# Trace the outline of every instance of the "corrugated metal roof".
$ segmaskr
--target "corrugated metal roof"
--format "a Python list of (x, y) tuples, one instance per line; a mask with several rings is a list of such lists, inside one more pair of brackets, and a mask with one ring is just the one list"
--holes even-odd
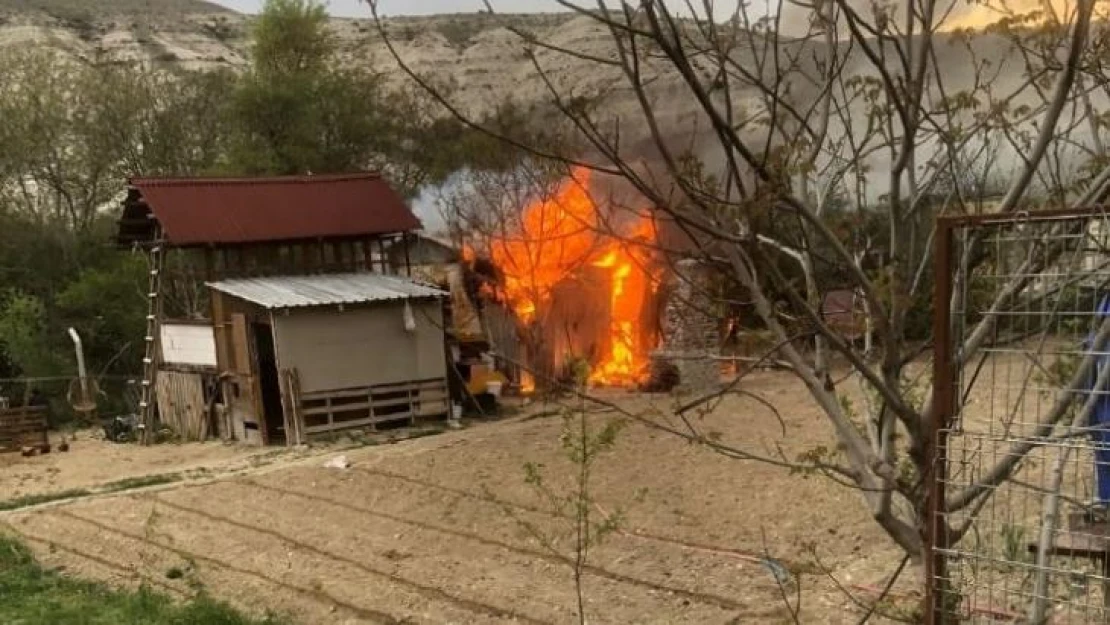
[(133, 178), (128, 183), (141, 194), (135, 201), (145, 203), (162, 228), (163, 236), (170, 245), (187, 246), (250, 243), (311, 239), (368, 236), (408, 231), (420, 228), (421, 224), (401, 197), (376, 173), (252, 178)]
[(402, 277), (370, 273), (346, 273), (340, 274), (260, 277), (223, 280), (207, 283), (211, 288), (270, 309), (364, 303), (380, 301), (440, 297), (447, 296), (446, 292)]

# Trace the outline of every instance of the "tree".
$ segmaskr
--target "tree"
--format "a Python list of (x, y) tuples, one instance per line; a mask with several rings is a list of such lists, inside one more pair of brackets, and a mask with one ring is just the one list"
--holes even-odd
[(329, 70), (335, 46), (334, 39), (328, 28), (328, 15), (325, 5), (317, 0), (267, 0), (252, 30), (252, 68), (255, 73), (280, 79), (292, 76), (318, 74)]
[[(929, 284), (934, 216), (981, 211), (983, 195), (966, 182), (968, 171), (1010, 178), (994, 210), (1005, 215), (1030, 206), (1086, 205), (1104, 200), (1110, 191), (1100, 118), (1084, 105), (1089, 85), (1107, 85), (1103, 62), (1107, 30), (1091, 31), (1094, 0), (1078, 0), (1069, 14), (1005, 14), (987, 38), (943, 30), (955, 0), (914, 0), (904, 3), (873, 3), (868, 10), (849, 0), (773, 3), (768, 15), (756, 15), (742, 2), (723, 21), (712, 3), (684, 5), (694, 16), (676, 17), (667, 1), (583, 4), (558, 0), (560, 5), (590, 21), (608, 39), (608, 55), (566, 49), (519, 32), (535, 72), (556, 107), (590, 149), (567, 153), (534, 142), (526, 146), (534, 156), (584, 166), (633, 185), (657, 211), (696, 244), (695, 256), (720, 269), (720, 278), (743, 288), (775, 342), (775, 353), (804, 384), (835, 432), (835, 442), (796, 459), (780, 458), (714, 439), (692, 427), (672, 432), (732, 457), (769, 462), (801, 471), (817, 472), (858, 488), (874, 519), (907, 554), (922, 556), (928, 439), (935, 426), (927, 379), (915, 378), (911, 367), (929, 340), (917, 340), (911, 322)], [(819, 261), (833, 268), (864, 297), (876, 338), (875, 354), (866, 354), (825, 324), (815, 272)], [(587, 63), (616, 92), (629, 93), (635, 113), (622, 116), (605, 107), (585, 107), (552, 76), (556, 58)], [(872, 267), (861, 261), (866, 241), (843, 241), (830, 215), (838, 197), (881, 222), (885, 247)], [(380, 20), (379, 31), (403, 70), (466, 124), (511, 142), (512, 138), (467, 117), (461, 107), (410, 68), (392, 45)], [(991, 482), (1015, 469), (1011, 458), (944, 504), (951, 510), (965, 509), (991, 496)], [(997, 316), (981, 319), (956, 351), (963, 362), (981, 351)], [(663, 95), (684, 103), (697, 124), (679, 128), (659, 108)], [(873, 401), (860, 408), (845, 400), (846, 384), (861, 384)], [(997, 309), (1021, 278), (987, 293), (988, 308)], [(834, 379), (829, 366), (831, 354), (849, 363), (852, 380)], [(1018, 81), (995, 81), (1010, 56), (1019, 60)], [(785, 295), (797, 324), (785, 323), (775, 299)], [(953, 63), (969, 69), (960, 80), (949, 80), (944, 69)], [(801, 32), (784, 33), (785, 24), (802, 24)], [(959, 263), (977, 262), (969, 253)]]
[(254, 28), (250, 72), (241, 80), (233, 104), (240, 136), (232, 155), (231, 169), (250, 174), (338, 173), (371, 169), (381, 171), (405, 196), (413, 196), (423, 185), (443, 178), (452, 167), (443, 165), (443, 151), (429, 148), (444, 143), (442, 135), (453, 133), (451, 120), (435, 120), (420, 93), (387, 88), (383, 74), (369, 69), (345, 67), (339, 58), (324, 6), (314, 0), (268, 0)]
[(18, 364), (22, 373), (28, 376), (47, 376), (56, 375), (61, 371), (63, 360), (51, 347), (46, 309), (42, 301), (35, 296), (13, 291), (6, 294), (0, 301), (0, 343), (7, 358)]
[(54, 51), (6, 52), (0, 71), (0, 112), (6, 121), (0, 133), (0, 280), (4, 285), (0, 356), (7, 370), (26, 375), (55, 375), (72, 371), (65, 366), (72, 349), (65, 330), (72, 325), (85, 337), (90, 368), (95, 371), (111, 366), (114, 373), (134, 366), (135, 360), (124, 358), (142, 331), (145, 308), (144, 288), (135, 286), (146, 278), (134, 260), (108, 247), (115, 225), (112, 215), (127, 178), (134, 175), (194, 174), (225, 168), (230, 119), (224, 101), (234, 76), (229, 73), (166, 72), (131, 64), (81, 63)]
[(55, 305), (59, 326), (55, 332), (57, 340), (48, 342), (59, 352), (67, 346), (61, 328), (73, 327), (80, 333), (87, 353), (93, 355), (99, 368), (95, 373), (127, 374), (133, 371), (134, 363), (140, 360), (144, 346), (142, 340), (145, 326), (148, 265), (142, 256), (116, 253), (104, 266), (84, 270), (57, 294)]

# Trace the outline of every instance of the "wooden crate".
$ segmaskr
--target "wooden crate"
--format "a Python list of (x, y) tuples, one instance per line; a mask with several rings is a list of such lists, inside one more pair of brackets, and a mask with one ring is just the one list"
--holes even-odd
[(0, 409), (0, 452), (17, 452), (26, 447), (34, 447), (44, 451), (49, 445), (48, 440), (47, 407), (36, 406), (32, 407), (8, 408)]

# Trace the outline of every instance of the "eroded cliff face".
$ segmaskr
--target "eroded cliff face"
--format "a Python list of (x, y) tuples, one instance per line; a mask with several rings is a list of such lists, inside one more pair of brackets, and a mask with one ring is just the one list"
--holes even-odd
[[(185, 0), (0, 0), (0, 49), (53, 48), (83, 59), (134, 61), (191, 69), (240, 68), (248, 64), (250, 24), (253, 18), (204, 2)], [(496, 101), (511, 93), (522, 101), (542, 96), (533, 66), (524, 56), (520, 38), (501, 25), (510, 24), (546, 38), (558, 28), (554, 41), (584, 50), (605, 45), (605, 34), (566, 15), (497, 16), (463, 15), (388, 19), (389, 33), (402, 56), (416, 71), (433, 76), (438, 84), (452, 85), (454, 94), (463, 100)], [(399, 85), (403, 78), (371, 19), (333, 19), (332, 24), (342, 55), (352, 63), (367, 63), (396, 76)], [(576, 80), (590, 73), (589, 63), (566, 63), (554, 69), (554, 74)], [(559, 28), (570, 21), (572, 28)]]
[[(525, 109), (551, 110), (552, 88), (564, 98), (605, 96), (596, 116), (600, 123), (619, 128), (628, 157), (653, 159), (655, 148), (644, 127), (640, 104), (617, 66), (597, 61), (616, 59), (616, 51), (608, 30), (587, 16), (568, 14), (501, 15), (472, 14), (390, 18), (384, 23), (392, 44), (409, 68), (447, 90), (455, 107), (475, 117), (510, 99)], [(191, 69), (242, 68), (248, 64), (251, 17), (199, 0), (0, 0), (0, 50), (50, 46), (78, 58), (130, 61)], [(690, 149), (708, 162), (720, 159), (708, 123), (686, 85), (669, 66), (650, 61), (642, 68), (659, 125), (676, 149)], [(973, 59), (992, 61), (991, 86), (996, 95), (1016, 91), (1025, 79), (1020, 63), (1006, 61), (1010, 51), (1005, 40), (997, 35), (977, 34), (966, 43), (953, 37), (940, 36), (935, 51), (948, 93), (976, 87)], [(385, 73), (396, 87), (413, 86), (387, 48), (372, 18), (332, 20), (332, 25), (344, 63), (367, 65)], [(767, 104), (758, 89), (735, 88), (731, 98), (739, 118), (760, 114)], [(845, 79), (876, 75), (875, 68), (855, 49), (847, 60)], [(808, 80), (797, 80), (789, 96), (803, 103), (817, 96)], [(868, 111), (853, 101), (848, 117), (856, 128), (865, 126)], [(800, 56), (812, 64), (829, 54), (816, 41)], [(737, 64), (753, 66), (752, 52), (740, 49), (735, 54)], [(868, 185), (870, 195), (887, 191), (881, 174)], [(838, 114), (829, 130), (842, 134), (849, 127)], [(533, 46), (530, 56), (522, 33), (544, 42), (546, 46)], [(699, 67), (695, 66), (709, 84), (713, 78), (713, 67)], [(880, 172), (888, 164), (878, 157), (867, 165)], [(1011, 104), (1035, 104), (1029, 92)], [(573, 57), (550, 48), (574, 51)], [(1009, 161), (1013, 155), (1001, 154), (998, 160)], [(1097, 97), (1096, 107), (1110, 104)]]

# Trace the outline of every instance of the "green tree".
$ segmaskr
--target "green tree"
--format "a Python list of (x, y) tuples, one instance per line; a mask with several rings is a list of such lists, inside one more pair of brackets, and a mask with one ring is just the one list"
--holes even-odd
[(474, 151), (448, 147), (453, 141), (461, 148), (465, 134), (457, 120), (442, 118), (424, 92), (399, 90), (386, 84), (384, 75), (373, 69), (343, 67), (323, 5), (315, 0), (268, 0), (252, 32), (251, 67), (237, 88), (232, 109), (238, 137), (231, 153), (229, 168), (237, 172), (256, 175), (277, 174), (334, 173), (372, 169), (382, 172), (404, 196), (414, 196), (422, 186), (444, 180)]
[(57, 375), (64, 367), (64, 357), (52, 348), (49, 332), (48, 313), (42, 300), (32, 295), (16, 291), (0, 298), (0, 344), (7, 359), (16, 364), (20, 372), (26, 376), (46, 376)]
[(145, 317), (147, 264), (142, 256), (115, 253), (106, 266), (84, 270), (58, 294), (55, 303), (60, 330), (62, 326), (75, 328), (82, 336), (86, 352), (92, 357), (91, 362), (107, 373), (130, 373), (140, 358)]
[(327, 24), (328, 17), (323, 5), (313, 0), (267, 0), (252, 32), (251, 70), (243, 79), (235, 97), (234, 110), (240, 129), (240, 142), (233, 156), (233, 168), (252, 174), (292, 174), (335, 170), (327, 148), (332, 145), (353, 143), (349, 140), (335, 141), (334, 134), (323, 138), (322, 133), (328, 117), (321, 109), (330, 104), (323, 95), (342, 97), (339, 111), (356, 102), (344, 90), (330, 88), (334, 83), (334, 45)]
[(281, 79), (300, 74), (314, 74), (328, 70), (335, 48), (334, 38), (328, 28), (329, 17), (324, 4), (316, 0), (267, 0), (254, 26), (252, 34), (252, 49), (253, 72)]

